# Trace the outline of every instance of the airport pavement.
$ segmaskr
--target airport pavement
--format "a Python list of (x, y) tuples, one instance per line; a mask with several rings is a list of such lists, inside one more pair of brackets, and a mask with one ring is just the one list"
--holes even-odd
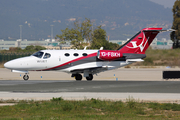
[[(92, 80), (106, 80), (111, 81), (120, 80), (142, 81), (162, 81), (162, 72), (166, 70), (180, 70), (180, 68), (172, 68), (161, 67), (157, 68), (121, 68), (113, 70), (102, 72), (96, 75), (94, 75), (94, 79)], [(71, 74), (66, 73), (62, 72), (52, 71), (30, 71), (29, 74), (29, 80), (76, 80), (73, 78), (71, 78)], [(18, 73), (14, 73), (9, 70), (5, 68), (0, 68), (0, 80), (23, 80), (23, 75), (25, 74)], [(83, 78), (83, 81), (87, 79)], [(174, 79), (177, 80), (179, 79)]]
[(68, 92), (91, 92), (98, 93), (96, 92), (107, 93), (121, 93), (125, 92), (130, 93), (176, 93), (176, 94), (180, 93), (180, 82), (178, 81), (102, 81), (104, 80), (98, 81), (71, 81), (53, 80), (55, 81), (39, 80), (24, 81), (18, 80), (0, 80), (0, 92), (13, 92), (18, 93), (16, 92), (25, 93), (49, 93)]
[(104, 80), (98, 81), (72, 81), (53, 80), (55, 81), (49, 80), (50, 81), (44, 80), (33, 80), (29, 81), (15, 80), (0, 80), (0, 99), (5, 100), (12, 100), (10, 99), (19, 100), (49, 100), (53, 98), (54, 96), (55, 98), (62, 97), (63, 99), (70, 100), (81, 100), (94, 98), (104, 100), (113, 100), (115, 101), (120, 100), (125, 101), (130, 98), (132, 98), (138, 101), (150, 101), (163, 102), (180, 103), (180, 82), (178, 81), (102, 81)]
[(24, 74), (17, 73), (13, 73), (9, 70), (4, 68), (0, 68), (0, 99), (7, 100), (11, 99), (18, 100), (48, 100), (54, 97), (62, 97), (68, 100), (79, 100), (95, 98), (106, 100), (122, 100), (124, 101), (130, 97), (132, 97), (137, 100), (144, 101), (170, 102), (173, 103), (180, 103), (180, 86), (179, 79), (176, 79), (167, 81), (162, 79), (162, 72), (166, 70), (179, 70), (179, 68), (172, 68), (168, 69), (164, 67), (158, 68), (121, 68), (114, 70), (103, 72), (98, 74), (97, 77), (95, 74), (93, 81), (86, 81), (84, 77), (82, 81), (75, 81), (74, 78), (71, 78), (71, 74), (61, 72), (51, 71), (44, 71), (38, 72), (34, 71), (30, 71), (30, 78), (28, 81), (24, 81), (22, 77)]

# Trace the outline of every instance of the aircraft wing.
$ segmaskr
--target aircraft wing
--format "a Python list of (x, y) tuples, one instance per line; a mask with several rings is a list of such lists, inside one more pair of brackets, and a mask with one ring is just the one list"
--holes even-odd
[(74, 73), (83, 73), (84, 71), (88, 71), (89, 73), (94, 74), (105, 71), (108, 69), (105, 67), (92, 67), (92, 68), (78, 69), (76, 69), (69, 72)]

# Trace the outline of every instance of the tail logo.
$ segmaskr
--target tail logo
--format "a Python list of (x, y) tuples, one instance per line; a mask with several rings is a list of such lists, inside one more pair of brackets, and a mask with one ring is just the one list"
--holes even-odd
[[(139, 47), (141, 51), (141, 53), (144, 49), (149, 39), (149, 36), (148, 39), (146, 41), (145, 45), (144, 42), (145, 42), (145, 38), (146, 38), (144, 34), (143, 32), (143, 34), (144, 36), (142, 41), (141, 44), (137, 45), (137, 41), (133, 41), (129, 42), (131, 43), (133, 47), (131, 47), (127, 45), (125, 46), (132, 49), (138, 48)], [(144, 44), (144, 46), (142, 45)]]

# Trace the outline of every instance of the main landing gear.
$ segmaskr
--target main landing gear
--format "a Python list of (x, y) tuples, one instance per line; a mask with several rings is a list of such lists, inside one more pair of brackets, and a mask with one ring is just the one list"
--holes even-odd
[(82, 75), (80, 74), (75, 74), (75, 76), (74, 76), (77, 81), (81, 81), (82, 79)]
[(90, 73), (88, 77), (85, 78), (89, 81), (91, 81), (93, 79), (93, 75), (91, 74)]
[[(72, 77), (75, 77), (76, 81), (81, 81), (82, 79), (82, 75), (80, 74), (72, 74), (71, 78)], [(91, 75), (90, 73), (88, 77), (86, 77), (87, 82), (88, 81), (92, 81), (93, 77), (92, 73)]]
[(26, 82), (29, 78), (29, 75), (28, 77), (27, 72), (23, 77), (23, 78)]

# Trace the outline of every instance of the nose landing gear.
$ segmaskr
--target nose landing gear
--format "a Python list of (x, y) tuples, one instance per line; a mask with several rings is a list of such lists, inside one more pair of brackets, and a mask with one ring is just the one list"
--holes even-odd
[(29, 75), (28, 77), (27, 72), (23, 77), (23, 78), (26, 82), (29, 78)]

